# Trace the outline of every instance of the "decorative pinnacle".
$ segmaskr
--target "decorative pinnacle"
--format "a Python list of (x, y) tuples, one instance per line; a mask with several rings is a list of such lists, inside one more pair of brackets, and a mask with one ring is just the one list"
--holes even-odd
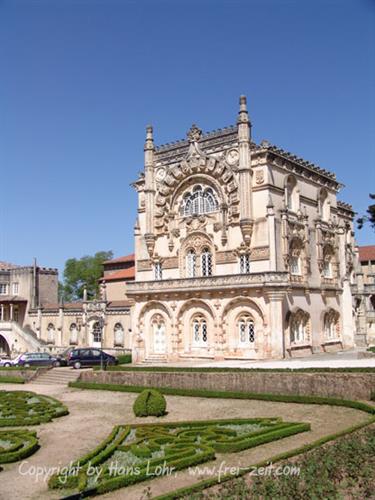
[(202, 134), (202, 130), (198, 128), (196, 124), (192, 124), (191, 128), (190, 129), (187, 134), (187, 136), (189, 140), (191, 143), (195, 142), (199, 142), (200, 139)]
[(240, 106), (239, 110), (238, 119), (238, 123), (249, 123), (248, 113), (247, 108), (247, 99), (245, 95), (241, 95), (239, 101)]
[(151, 125), (147, 125), (146, 130), (146, 135), (145, 150), (148, 149), (154, 149), (153, 136), (153, 128)]

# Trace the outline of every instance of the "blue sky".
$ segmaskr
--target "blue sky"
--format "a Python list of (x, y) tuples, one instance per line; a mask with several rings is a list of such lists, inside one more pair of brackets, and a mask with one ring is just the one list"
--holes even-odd
[[(26, 265), (36, 256), (41, 265), (63, 268), (66, 259), (94, 253), (99, 250), (113, 250), (117, 256), (133, 251), (133, 228), (136, 215), (136, 194), (130, 186), (143, 166), (143, 147), (146, 123), (153, 123), (156, 143), (170, 142), (183, 137), (194, 121), (205, 131), (235, 123), (240, 93), (247, 94), (255, 141), (266, 139), (327, 169), (335, 171), (339, 180), (346, 185), (339, 196), (361, 214), (369, 205), (368, 192), (375, 192), (375, 2), (370, 0), (238, 0), (233, 1), (157, 0), (152, 1), (102, 0), (0, 0), (0, 159), (2, 200), (0, 206), (0, 259)], [(374, 244), (374, 233), (367, 227), (356, 234), (360, 244)]]

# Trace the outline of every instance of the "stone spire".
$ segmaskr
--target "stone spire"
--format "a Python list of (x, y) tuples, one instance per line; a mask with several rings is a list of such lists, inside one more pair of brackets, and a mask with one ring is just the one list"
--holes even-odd
[(150, 256), (152, 256), (155, 243), (155, 237), (153, 233), (154, 225), (154, 215), (155, 181), (154, 157), (155, 149), (153, 137), (153, 129), (151, 125), (146, 126), (146, 139), (144, 149), (145, 175), (145, 202), (146, 214), (145, 235), (146, 245)]
[(251, 124), (248, 116), (247, 105), (247, 101), (245, 95), (240, 95), (239, 104), (240, 104), (237, 123), (238, 130), (239, 158), (239, 166), (238, 170), (239, 174), (240, 215), (240, 225), (242, 232), (244, 243), (250, 246), (253, 225), (252, 214), (252, 181), (251, 160), (250, 151), (251, 129)]

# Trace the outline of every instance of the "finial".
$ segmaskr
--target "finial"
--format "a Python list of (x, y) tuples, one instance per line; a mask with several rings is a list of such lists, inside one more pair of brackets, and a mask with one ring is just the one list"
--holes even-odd
[(241, 95), (239, 99), (239, 105), (240, 103), (238, 118), (238, 122), (241, 123), (248, 123), (249, 121), (247, 107), (247, 99), (245, 95)]
[(147, 125), (146, 130), (146, 140), (144, 149), (154, 149), (153, 134), (153, 129), (152, 125)]
[(196, 124), (192, 124), (191, 128), (190, 129), (187, 134), (187, 136), (190, 142), (199, 142), (200, 139), (202, 134), (202, 130), (198, 128)]

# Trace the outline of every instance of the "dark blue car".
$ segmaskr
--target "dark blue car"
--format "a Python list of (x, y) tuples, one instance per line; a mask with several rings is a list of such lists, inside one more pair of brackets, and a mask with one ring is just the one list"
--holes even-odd
[(26, 368), (32, 366), (58, 366), (57, 362), (57, 358), (47, 353), (25, 353), (19, 357), (17, 362), (17, 366), (21, 366)]
[(109, 365), (114, 365), (118, 363), (118, 360), (113, 356), (106, 353), (100, 349), (96, 348), (77, 348), (70, 352), (68, 360), (68, 366), (72, 366), (76, 369), (83, 367), (103, 365), (101, 366), (106, 367)]

